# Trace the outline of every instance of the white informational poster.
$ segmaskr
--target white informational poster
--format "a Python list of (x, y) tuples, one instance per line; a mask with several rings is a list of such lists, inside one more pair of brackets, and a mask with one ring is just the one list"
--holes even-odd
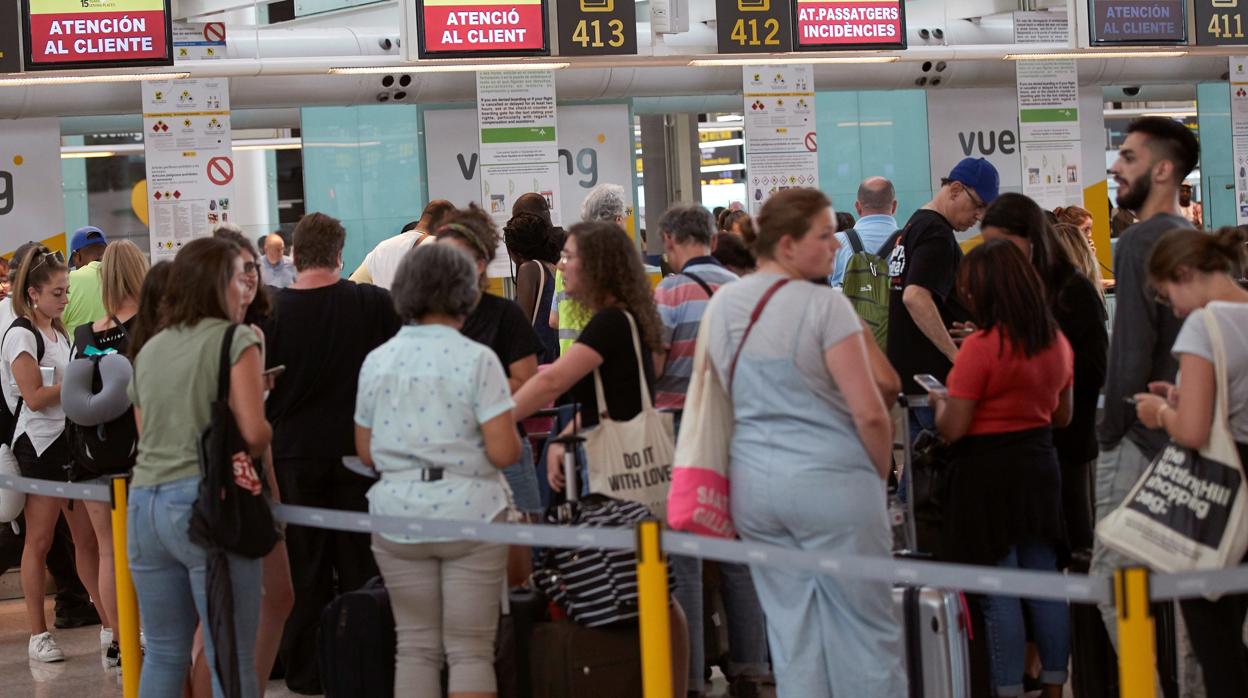
[(756, 215), (768, 197), (780, 190), (799, 187), (819, 187), (819, 177), (815, 112), (815, 97), (812, 66), (807, 64), (778, 66), (743, 66), (744, 122), (744, 138), (749, 212)]
[(1231, 95), (1231, 119), (1232, 141), (1235, 182), (1236, 225), (1248, 224), (1248, 57), (1230, 57), (1229, 79)]
[(143, 82), (144, 127), (151, 255), (153, 262), (171, 259), (182, 245), (204, 234), (215, 224), (230, 221), (235, 169), (232, 150), (228, 79), (222, 78)]
[(1016, 66), (1020, 135), (1022, 141), (1079, 141), (1078, 97), (1079, 93), (1077, 68), (1075, 59), (1058, 60), (1016, 61)]
[[(1077, 62), (1073, 59), (1016, 61), (1017, 102), (1023, 191), (1048, 211), (1061, 206), (1083, 205), (1083, 186), (1079, 103), (1080, 97)], [(1019, 44), (1067, 41), (1069, 28), (1062, 14), (1042, 12), (1018, 12), (1014, 14), (1015, 40)]]
[[(633, 170), (635, 163), (632, 122), (629, 107), (625, 104), (559, 106), (557, 116), (559, 194), (553, 217), (566, 227), (579, 220), (581, 203), (590, 190), (600, 184), (618, 184), (633, 196)], [(481, 201), (481, 190), (476, 113), (471, 108), (423, 111), (425, 140), (424, 151), (429, 172), (439, 174), (428, 181), (430, 199), (446, 199), (460, 206)], [(635, 202), (628, 203), (635, 209)]]
[(226, 25), (222, 22), (199, 23), (173, 22), (172, 31), (174, 47), (175, 63), (191, 60), (218, 60), (226, 57)]
[(0, 121), (0, 253), (7, 254), (29, 240), (44, 241), (52, 248), (65, 251), (64, 228), (65, 224), (60, 151), (61, 139), (59, 118), (42, 118)]
[(1082, 167), (1080, 142), (1063, 141), (1039, 141), (1035, 142), (1024, 142), (1021, 146), (1023, 185), (1024, 192), (1038, 203), (1043, 209), (1049, 210), (1083, 202), (1083, 184), (1081, 174)]
[[(520, 72), (476, 72), (481, 186), (481, 201), (499, 226), (511, 218), (512, 204), (523, 193), (538, 192), (545, 197), (553, 213), (558, 211), (559, 190), (556, 103), (554, 74), (550, 71), (524, 71)], [(500, 247), (500, 253), (488, 271), (491, 277), (510, 277), (511, 271), (505, 250)]]

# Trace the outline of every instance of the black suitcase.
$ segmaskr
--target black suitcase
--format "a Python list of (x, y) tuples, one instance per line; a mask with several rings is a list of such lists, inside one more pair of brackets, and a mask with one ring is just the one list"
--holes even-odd
[(643, 695), (639, 630), (636, 623), (594, 628), (588, 628), (566, 620), (537, 624), (531, 639), (532, 654), (533, 696), (543, 698), (637, 698)]
[(319, 662), (325, 698), (393, 697), (396, 648), (395, 624), (389, 597), (380, 577), (375, 577), (357, 590), (340, 595), (328, 604), (322, 613), (318, 642)]

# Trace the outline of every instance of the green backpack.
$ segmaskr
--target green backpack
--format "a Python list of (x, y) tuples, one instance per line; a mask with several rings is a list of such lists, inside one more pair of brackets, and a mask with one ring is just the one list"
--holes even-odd
[(851, 228), (845, 231), (853, 252), (848, 261), (842, 280), (843, 293), (850, 302), (856, 312), (870, 327), (880, 350), (887, 351), (890, 281), (887, 264), (880, 256), (866, 251), (856, 230)]

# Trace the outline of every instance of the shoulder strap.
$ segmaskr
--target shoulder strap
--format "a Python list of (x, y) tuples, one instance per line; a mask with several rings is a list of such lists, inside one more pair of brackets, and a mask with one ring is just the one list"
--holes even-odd
[(854, 254), (861, 254), (865, 252), (865, 248), (861, 239), (856, 229), (851, 227), (851, 228), (844, 231), (849, 241)]
[(36, 362), (40, 363), (45, 353), (45, 342), (41, 332), (37, 330), (28, 318), (23, 316), (15, 319), (9, 329), (17, 327), (28, 330), (34, 335), (36, 347)]
[(754, 327), (766, 306), (778, 290), (792, 280), (787, 278), (779, 280), (774, 284), (763, 294), (751, 315), (750, 320), (734, 355), (729, 374), (729, 382), (727, 389), (730, 395), (735, 377), (736, 367), (743, 349)]
[(218, 387), (218, 401), (228, 400), (230, 384), (230, 374), (232, 366), (230, 359), (232, 340), (239, 325), (231, 323), (224, 333), (220, 353)]
[(531, 324), (537, 323), (543, 298), (546, 281), (547, 270), (541, 261), (536, 261), (539, 269), (539, 284), (535, 298)]
[[(652, 398), (646, 380), (644, 370), (642, 350), (639, 337), (639, 332), (633, 317), (627, 310), (622, 310), (629, 323), (632, 335), (638, 369), (642, 412), (652, 410)], [(599, 368), (593, 369), (595, 390), (600, 418), (607, 418), (609, 414)]]
[(94, 332), (91, 323), (85, 323), (75, 328), (73, 340), (75, 350), (74, 354), (81, 356), (87, 347), (92, 345), (94, 341)]
[(704, 291), (707, 294), (708, 298), (713, 296), (714, 292), (713, 288), (704, 280), (700, 277), (690, 272), (682, 271), (680, 274), (689, 278), (696, 282)]
[(1214, 357), (1215, 373), (1215, 389), (1217, 394), (1213, 419), (1213, 429), (1211, 433), (1211, 440), (1213, 431), (1221, 429), (1229, 433), (1228, 425), (1229, 417), (1229, 391), (1228, 368), (1224, 340), (1220, 325), (1211, 307), (1206, 305), (1204, 319)]

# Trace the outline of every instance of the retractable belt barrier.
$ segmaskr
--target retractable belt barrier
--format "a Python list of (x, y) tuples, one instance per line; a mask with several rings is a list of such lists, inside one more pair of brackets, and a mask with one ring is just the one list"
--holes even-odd
[[(1027, 571), (916, 560), (805, 552), (777, 546), (733, 541), (664, 530), (660, 539), (663, 552), (720, 561), (805, 570), (842, 578), (936, 587), (978, 593), (1085, 603), (1110, 603), (1114, 595), (1110, 577)], [(638, 545), (635, 529), (574, 527), (534, 524), (472, 522), (443, 519), (370, 515), (366, 513), (277, 504), (273, 507), (275, 518), (287, 524), (352, 532), (412, 535), (541, 547), (589, 547), (616, 550), (636, 550)], [(1150, 598), (1156, 602), (1248, 591), (1248, 565), (1221, 570), (1173, 574), (1153, 573), (1149, 577)], [(111, 499), (108, 485), (64, 483), (13, 476), (0, 476), (0, 488), (38, 495), (105, 502)]]

